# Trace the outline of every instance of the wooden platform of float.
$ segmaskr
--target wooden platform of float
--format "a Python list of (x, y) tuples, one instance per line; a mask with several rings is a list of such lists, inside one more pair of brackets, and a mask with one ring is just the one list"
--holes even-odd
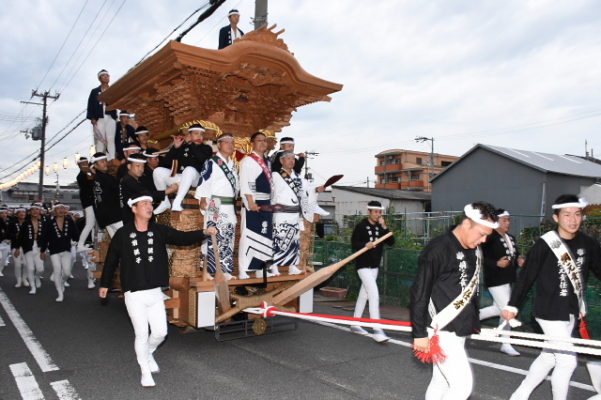
[[(208, 129), (203, 135), (205, 142), (214, 141), (222, 131), (234, 134), (237, 161), (250, 151), (250, 136), (259, 130), (265, 133), (271, 147), (275, 144), (275, 133), (289, 125), (292, 115), (299, 107), (321, 101), (330, 101), (330, 95), (342, 89), (342, 85), (313, 76), (304, 70), (279, 35), (285, 31), (275, 31), (275, 25), (250, 32), (227, 48), (220, 50), (204, 49), (172, 41), (131, 70), (102, 93), (99, 99), (110, 105), (109, 109), (126, 109), (136, 114), (138, 122), (149, 128), (153, 145), (163, 147), (171, 143), (171, 135), (195, 123), (201, 123)], [(280, 267), (281, 276), (235, 280), (219, 283), (210, 280), (202, 268), (200, 246), (170, 247), (170, 288), (166, 293), (171, 297), (166, 303), (170, 323), (182, 327), (215, 327), (241, 317), (243, 308), (259, 306), (262, 301), (295, 311), (312, 311), (312, 291), (316, 281), (306, 285), (298, 284), (318, 274), (309, 267), (314, 233), (314, 224), (306, 222), (301, 235), (301, 254), (300, 265), (305, 273), (297, 275), (287, 275), (287, 267)], [(163, 213), (157, 218), (159, 222), (183, 231), (201, 229), (204, 220), (190, 191), (182, 206), (184, 211)], [(97, 246), (95, 259), (98, 264), (96, 276), (100, 276), (108, 244), (107, 240)], [(237, 275), (237, 256), (233, 274)]]

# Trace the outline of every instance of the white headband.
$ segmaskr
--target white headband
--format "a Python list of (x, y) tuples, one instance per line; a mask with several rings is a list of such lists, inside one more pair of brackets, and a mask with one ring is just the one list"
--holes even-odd
[(77, 164), (80, 164), (85, 162), (89, 162), (90, 161), (86, 158), (84, 158), (79, 160), (78, 159)]
[(507, 216), (508, 217), (510, 216), (509, 212), (505, 210), (506, 211), (504, 211), (500, 214), (497, 215), (498, 218)]
[(35, 204), (35, 203), (29, 208), (36, 208), (42, 210), (43, 210), (43, 206), (38, 204)]
[(53, 210), (59, 207), (66, 207), (65, 205), (61, 203), (56, 203), (58, 204), (53, 205), (52, 210)]
[(198, 127), (191, 127), (193, 128), (188, 128), (188, 132), (198, 131), (202, 132), (205, 132), (205, 129)]
[(127, 161), (131, 162), (140, 163), (144, 163), (148, 162), (146, 160), (134, 158), (129, 157), (128, 156)]
[(91, 158), (91, 163), (93, 164), (97, 162), (98, 161), (105, 159), (107, 159), (107, 156), (105, 155), (101, 156), (100, 156), (96, 158), (94, 157)]
[(584, 208), (588, 206), (588, 202), (583, 198), (579, 198), (577, 202), (554, 204), (552, 205), (552, 209), (570, 208), (571, 207)]
[(144, 195), (133, 199), (129, 199), (127, 202), (127, 203), (130, 208), (138, 202), (146, 200), (148, 200), (152, 202), (153, 198), (152, 197), (147, 195)]
[(143, 152), (142, 155), (148, 158), (154, 158), (160, 156), (157, 154), (149, 154), (145, 152)]
[(19, 212), (21, 211), (26, 212), (26, 209), (24, 208), (19, 208), (15, 209), (15, 212)]
[(493, 222), (483, 219), (480, 210), (474, 208), (471, 204), (467, 204), (464, 208), (464, 212), (467, 217), (473, 221), (477, 223), (496, 230), (499, 226), (497, 222)]
[(136, 145), (132, 146), (129, 146), (125, 148), (123, 148), (123, 151), (130, 150), (141, 150), (141, 147), (140, 147)]
[(146, 130), (139, 130), (141, 131), (136, 131), (135, 133), (136, 135), (148, 133), (150, 131)]
[(102, 76), (103, 75), (109, 75), (109, 72), (105, 70), (103, 70), (98, 73), (98, 77)]
[(217, 138), (217, 142), (221, 142), (220, 141), (230, 138), (228, 139), (234, 139), (233, 135), (229, 134), (223, 134)]
[(367, 206), (367, 209), (370, 210), (382, 210), (383, 212), (384, 208), (385, 207), (379, 206)]
[(294, 144), (296, 143), (292, 140), (286, 140), (284, 141), (280, 141), (280, 145), (287, 144)]
[(119, 117), (130, 117), (130, 114), (128, 113), (121, 113), (120, 112)]
[(233, 10), (228, 13), (228, 17), (234, 15), (240, 15), (240, 14), (237, 10)]

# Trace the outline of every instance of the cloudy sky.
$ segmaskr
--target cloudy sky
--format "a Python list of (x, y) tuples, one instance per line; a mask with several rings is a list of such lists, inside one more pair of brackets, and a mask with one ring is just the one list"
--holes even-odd
[[(318, 181), (336, 173), (345, 173), (344, 184), (364, 186), (367, 177), (373, 182), (374, 154), (395, 147), (429, 152), (431, 144), (414, 142), (416, 136), (434, 137), (435, 152), (460, 156), (478, 142), (551, 153), (584, 155), (585, 139), (601, 157), (601, 2), (593, 0), (421, 1), (271, 0), (268, 21), (287, 31), (281, 36), (308, 73), (345, 85), (342, 91), (333, 95), (330, 103), (312, 104), (299, 109), (281, 135), (295, 136), (298, 150), (318, 151), (320, 155), (309, 163)], [(25, 139), (20, 130), (32, 127), (42, 108), (22, 105), (19, 100), (28, 100), (32, 89), (58, 91), (62, 96), (49, 107), (48, 138), (58, 133), (83, 111), (91, 88), (97, 86), (96, 71), (106, 67), (115, 81), (204, 2), (176, 0), (76, 0), (36, 1), (5, 1), (0, 19), (5, 35), (1, 42), (0, 143), (0, 182), (7, 180), (16, 163), (36, 151), (40, 143)], [(208, 48), (216, 48), (219, 28), (227, 24), (226, 11), (237, 7), (241, 12), (241, 29), (252, 30), (250, 18), (254, 13), (254, 0), (228, 0), (214, 15), (192, 31), (182, 42)], [(78, 152), (86, 154), (91, 142), (91, 128), (87, 121), (48, 152), (48, 164)], [(61, 184), (74, 180), (75, 168), (60, 173)]]

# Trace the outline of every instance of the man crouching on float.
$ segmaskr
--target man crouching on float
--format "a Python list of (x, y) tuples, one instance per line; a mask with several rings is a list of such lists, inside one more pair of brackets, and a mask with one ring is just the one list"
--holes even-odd
[(414, 353), (423, 361), (433, 361), (433, 375), (425, 395), (425, 400), (438, 399), (466, 399), (472, 394), (473, 378), (465, 347), (465, 338), (480, 329), (477, 295), (482, 258), (479, 246), (498, 227), (495, 209), (490, 203), (476, 202), (465, 206), (463, 219), (453, 230), (430, 241), (421, 254), (418, 260), (418, 273), (411, 291), (411, 316)]
[(154, 352), (167, 335), (167, 322), (162, 288), (169, 286), (168, 256), (166, 248), (167, 244), (181, 246), (192, 245), (203, 241), (207, 236), (216, 234), (217, 230), (213, 227), (202, 230), (183, 232), (151, 221), (153, 214), (152, 197), (148, 195), (141, 195), (127, 201), (134, 215), (134, 219), (119, 229), (111, 240), (103, 270), (99, 292), (100, 298), (106, 298), (116, 269), (120, 266), (121, 287), (124, 293), (126, 307), (135, 331), (135, 349), (137, 360), (141, 369), (141, 384), (145, 387), (156, 386), (152, 374), (159, 372), (159, 368), (153, 356)]

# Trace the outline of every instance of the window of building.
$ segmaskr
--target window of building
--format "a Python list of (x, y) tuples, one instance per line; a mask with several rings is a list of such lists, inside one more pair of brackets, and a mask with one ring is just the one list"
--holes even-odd
[(423, 162), (421, 157), (416, 157), (416, 164), (421, 165), (422, 165)]
[(420, 175), (419, 171), (411, 171), (410, 178), (411, 182), (412, 181), (420, 180)]
[(443, 168), (446, 167), (447, 167), (453, 163), (450, 161), (443, 161), (442, 160), (441, 165)]

